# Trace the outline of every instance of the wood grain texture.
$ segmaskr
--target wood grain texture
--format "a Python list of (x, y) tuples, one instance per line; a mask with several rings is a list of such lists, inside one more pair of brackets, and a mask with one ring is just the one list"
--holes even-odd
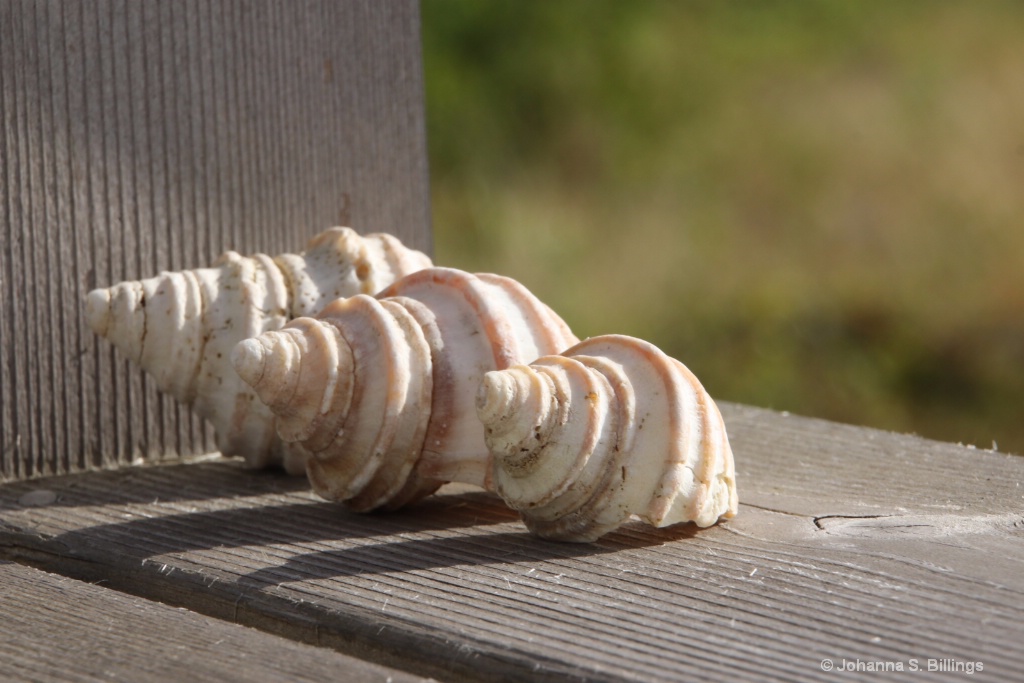
[(178, 680), (249, 683), (287, 681), (321, 682), (341, 679), (358, 683), (412, 683), (422, 678), (351, 658), (330, 650), (312, 647), (212, 618), (16, 564), (0, 561), (0, 658), (3, 680), (12, 683), (35, 681), (75, 681), (120, 680), (140, 683)]
[[(836, 680), (842, 674), (821, 671), (821, 659), (912, 663), (926, 669), (928, 659), (982, 663), (985, 681), (1014, 681), (1024, 666), (1024, 458), (729, 405), (723, 407), (737, 459), (741, 506), (737, 519), (703, 531), (687, 525), (660, 531), (631, 525), (592, 545), (557, 544), (531, 538), (513, 514), (488, 495), (455, 488), (410, 509), (387, 515), (356, 516), (313, 497), (302, 480), (245, 471), (230, 461), (156, 466), (6, 485), (0, 489), (0, 544), (3, 556), (275, 633), (446, 680), (734, 680), (747, 681)], [(885, 680), (951, 680), (947, 671), (887, 673)]]
[(244, 253), (296, 251), (323, 228), (344, 223), (362, 232), (389, 231), (423, 251), (431, 249), (418, 4), (415, 0), (217, 0), (98, 0), (94, 2), (6, 0), (0, 4), (0, 458), (0, 480), (109, 467), (137, 459), (209, 451), (214, 441), (199, 419), (156, 392), (151, 382), (92, 334), (83, 321), (82, 300), (87, 290), (172, 269), (206, 266), (227, 247)]

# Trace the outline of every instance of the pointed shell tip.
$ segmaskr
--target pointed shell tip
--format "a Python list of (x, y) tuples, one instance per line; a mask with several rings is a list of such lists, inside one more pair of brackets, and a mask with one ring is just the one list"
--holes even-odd
[(486, 425), (499, 420), (506, 415), (510, 408), (510, 403), (515, 392), (507, 374), (495, 371), (485, 373), (480, 384), (476, 398), (476, 406), (479, 419)]
[(254, 386), (258, 383), (264, 373), (267, 350), (258, 338), (250, 338), (241, 341), (233, 349), (231, 355), (231, 362), (237, 373), (247, 384)]
[(109, 289), (100, 288), (92, 290), (87, 294), (85, 310), (87, 323), (95, 334), (105, 337), (109, 326), (110, 318), (110, 308), (111, 298)]

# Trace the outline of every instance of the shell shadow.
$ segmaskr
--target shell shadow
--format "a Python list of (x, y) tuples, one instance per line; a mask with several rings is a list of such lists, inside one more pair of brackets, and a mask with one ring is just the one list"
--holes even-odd
[(77, 473), (4, 484), (0, 489), (0, 510), (24, 508), (23, 496), (44, 490), (53, 494), (46, 506), (68, 508), (103, 505), (121, 505), (133, 503), (202, 501), (236, 497), (307, 492), (310, 488), (306, 477), (289, 475), (278, 469), (256, 470), (246, 469), (239, 459), (224, 458), (200, 462), (177, 462), (140, 466), (127, 466), (113, 470)]
[(307, 500), (278, 504), (166, 514), (96, 525), (68, 531), (55, 537), (52, 541), (68, 548), (92, 548), (116, 543), (130, 546), (126, 552), (135, 557), (145, 557), (207, 549), (342, 542), (414, 533), (448, 531), (454, 529), (506, 523), (516, 520), (516, 514), (482, 491), (455, 495), (436, 496), (399, 511), (357, 515), (335, 503)]
[[(477, 490), (437, 494), (396, 512), (355, 514), (334, 503), (300, 499), (272, 505), (241, 506), (153, 515), (70, 530), (51, 539), (53, 546), (85, 557), (118, 547), (119, 562), (214, 549), (276, 547), (268, 556), (285, 559), (281, 565), (259, 567), (237, 579), (241, 586), (261, 588), (292, 582), (402, 572), (460, 566), (478, 566), (541, 561), (599, 555), (652, 546), (693, 537), (702, 531), (690, 523), (659, 530), (637, 523), (628, 524), (595, 543), (577, 544), (545, 541), (529, 534), (515, 513), (493, 495)], [(267, 481), (276, 486), (277, 477), (267, 477)], [(310, 551), (310, 546), (326, 546)]]
[(663, 529), (655, 529), (637, 524), (630, 524), (594, 543), (568, 543), (543, 540), (529, 534), (517, 519), (482, 533), (464, 533), (439, 537), (368, 543), (292, 556), (281, 565), (261, 568), (240, 577), (240, 585), (257, 589), (278, 586), (285, 583), (387, 574), (465, 566), (523, 564), (602, 555), (655, 546), (696, 537), (702, 530), (693, 524), (683, 524)]

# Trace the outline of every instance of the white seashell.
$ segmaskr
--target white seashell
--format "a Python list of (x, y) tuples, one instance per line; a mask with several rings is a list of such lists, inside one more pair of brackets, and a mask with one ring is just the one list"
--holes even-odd
[(493, 274), (472, 275), (455, 269), (431, 268), (400, 279), (376, 297), (358, 296), (332, 302), (315, 318), (301, 318), (278, 330), (239, 343), (231, 357), (239, 374), (278, 417), (278, 430), (282, 440), (298, 443), (312, 455), (306, 467), (316, 493), (360, 511), (397, 506), (429, 494), (446, 481), (460, 481), (488, 487), (490, 466), (482, 425), (477, 419), (474, 405), (477, 388), (485, 373), (556, 352), (578, 341), (562, 320), (518, 282)]
[(476, 402), (494, 464), (492, 487), (510, 507), (520, 511), (529, 529), (545, 538), (570, 541), (592, 541), (636, 515), (656, 528), (691, 520), (703, 528), (737, 513), (737, 500), (733, 457), (719, 410), (692, 373), (682, 364), (647, 342), (620, 334), (591, 338), (559, 354), (485, 375)]
[(311, 239), (305, 253), (246, 257), (229, 250), (210, 268), (164, 273), (151, 279), (124, 282), (109, 288), (92, 290), (86, 298), (86, 319), (95, 333), (104, 337), (155, 378), (157, 388), (190, 405), (215, 427), (218, 449), (225, 455), (242, 455), (251, 466), (282, 464), (292, 473), (304, 472), (303, 458), (277, 440), (273, 416), (229, 366), (230, 352), (239, 341), (283, 326), (290, 319), (316, 312), (328, 301), (361, 293), (375, 293), (401, 276), (432, 265), (426, 254), (404, 247), (398, 239), (386, 234), (359, 235), (349, 228), (332, 228)]

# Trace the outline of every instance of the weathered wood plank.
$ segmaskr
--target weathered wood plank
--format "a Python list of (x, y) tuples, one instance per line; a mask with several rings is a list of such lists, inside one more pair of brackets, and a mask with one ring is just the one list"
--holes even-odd
[(327, 649), (305, 645), (212, 618), (16, 564), (0, 561), (0, 660), (5, 682), (123, 680), (141, 683), (148, 681), (274, 682), (283, 680), (321, 683), (344, 676), (345, 681), (411, 683), (422, 678), (361, 661)]
[(275, 253), (300, 249), (315, 232), (343, 223), (365, 232), (385, 229), (422, 250), (431, 247), (418, 3), (414, 0), (224, 0), (70, 1), (4, 0), (0, 12), (0, 480), (113, 466), (139, 458), (209, 451), (214, 443), (199, 420), (156, 391), (151, 382), (90, 332), (82, 318), (82, 295), (92, 287), (154, 275), (161, 270), (208, 265), (222, 250)]
[[(733, 521), (707, 530), (626, 528), (593, 545), (565, 545), (531, 539), (513, 514), (485, 494), (456, 489), (394, 515), (355, 516), (312, 497), (302, 481), (242, 471), (229, 462), (165, 466), (8, 485), (0, 489), (0, 542), (5, 556), (281, 634), (427, 675), (470, 680), (834, 680), (837, 673), (821, 671), (821, 660), (898, 662), (902, 667), (980, 663), (986, 680), (1016, 680), (1024, 665), (1024, 459), (736, 406), (724, 406), (740, 474), (741, 514)], [(40, 485), (58, 494), (56, 503), (43, 507), (20, 506), (18, 499)], [(938, 680), (949, 674), (924, 671), (891, 674), (892, 680)]]

